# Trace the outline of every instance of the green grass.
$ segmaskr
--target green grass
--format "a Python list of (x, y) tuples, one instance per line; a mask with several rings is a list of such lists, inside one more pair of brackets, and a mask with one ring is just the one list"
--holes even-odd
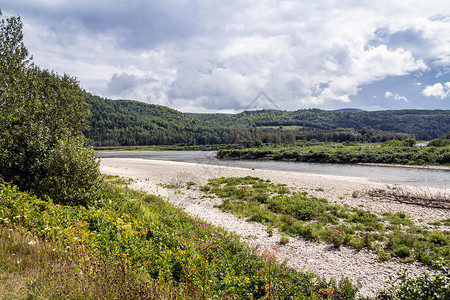
[[(15, 187), (0, 181), (0, 262), (0, 290), (6, 298), (21, 299), (115, 299), (134, 298), (181, 299), (234, 299), (287, 298), (316, 299), (323, 295), (324, 290), (330, 291), (336, 298), (354, 299), (357, 288), (346, 279), (328, 281), (313, 274), (296, 271), (275, 260), (273, 253), (267, 252), (262, 254), (240, 242), (236, 236), (188, 215), (156, 196), (134, 191), (124, 187), (121, 179), (109, 178), (102, 188), (100, 200), (94, 205), (89, 207), (56, 205), (19, 191)], [(258, 181), (261, 191), (269, 184), (278, 193), (286, 193), (286, 187)]]
[[(404, 213), (375, 212), (358, 208), (353, 208), (330, 203), (325, 199), (311, 196), (304, 192), (296, 192), (284, 185), (274, 184), (259, 178), (249, 176), (240, 178), (221, 178), (209, 180), (208, 185), (199, 188), (202, 192), (222, 198), (223, 202), (219, 206), (222, 210), (230, 212), (251, 222), (259, 222), (270, 226), (269, 232), (273, 232), (272, 227), (277, 227), (282, 233), (294, 236), (300, 236), (308, 240), (320, 242), (328, 242), (337, 247), (344, 245), (357, 249), (365, 248), (378, 253), (380, 260), (384, 261), (394, 256), (405, 262), (416, 260), (430, 265), (439, 258), (450, 262), (450, 232), (446, 230), (431, 230), (415, 226), (412, 220)], [(445, 223), (449, 220), (443, 220), (438, 224)]]

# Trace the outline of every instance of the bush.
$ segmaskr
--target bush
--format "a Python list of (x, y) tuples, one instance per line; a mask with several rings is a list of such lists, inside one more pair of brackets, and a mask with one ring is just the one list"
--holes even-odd
[(440, 147), (449, 146), (450, 144), (450, 139), (443, 139), (437, 138), (439, 139), (434, 139), (430, 141), (427, 145), (427, 147)]
[(338, 248), (342, 245), (344, 244), (346, 233), (337, 229), (332, 229), (334, 230), (331, 230), (330, 236), (329, 238), (333, 245)]
[(435, 244), (440, 245), (446, 245), (448, 241), (447, 235), (443, 232), (439, 231), (433, 231), (430, 236), (430, 241)]
[(416, 144), (416, 140), (412, 138), (408, 138), (404, 140), (403, 139), (402, 144), (406, 147), (414, 147)]
[(395, 248), (393, 252), (394, 256), (402, 258), (405, 258), (411, 256), (412, 252), (410, 248), (409, 247), (405, 245), (401, 245), (401, 246)]
[(423, 276), (416, 278), (409, 277), (405, 271), (402, 275), (396, 279), (390, 282), (390, 287), (380, 293), (377, 299), (394, 299), (398, 300), (421, 299), (450, 299), (450, 281), (449, 266), (441, 262), (436, 262), (435, 267), (439, 271), (433, 274), (424, 274)]
[(67, 205), (81, 205), (85, 206), (91, 203), (95, 198), (101, 182), (97, 159), (93, 150), (83, 146), (83, 138), (80, 137), (71, 139), (67, 138), (59, 140), (57, 146), (50, 151), (49, 159), (46, 162), (48, 171), (47, 175), (41, 180), (35, 188), (37, 195), (50, 197), (56, 203)]

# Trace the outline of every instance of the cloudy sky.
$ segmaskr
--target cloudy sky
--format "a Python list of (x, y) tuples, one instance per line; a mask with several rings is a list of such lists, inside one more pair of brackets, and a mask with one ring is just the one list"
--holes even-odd
[[(36, 63), (41, 67), (76, 77), (84, 89), (94, 94), (112, 99), (130, 99), (164, 105), (186, 112), (237, 112), (250, 108), (274, 107), (286, 110), (309, 108), (333, 109), (351, 107), (369, 110), (414, 108), (450, 109), (450, 6), (448, 0), (418, 1), (357, 0), (353, 1), (245, 0), (222, 1), (214, 0), (76, 0), (0, 0), (0, 8), (6, 16), (20, 15), (24, 24), (25, 42)], [(255, 99), (263, 91), (269, 98)]]

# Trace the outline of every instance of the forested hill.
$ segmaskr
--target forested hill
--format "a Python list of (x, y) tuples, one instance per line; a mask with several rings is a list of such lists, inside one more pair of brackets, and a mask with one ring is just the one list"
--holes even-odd
[(237, 114), (196, 114), (190, 113), (189, 116), (197, 118), (201, 120), (206, 120), (227, 126), (250, 127), (281, 126), (298, 126), (304, 130), (330, 130), (338, 128), (353, 128), (359, 130), (366, 128), (394, 132), (402, 132), (415, 135), (418, 140), (430, 140), (438, 137), (447, 135), (450, 130), (450, 110), (398, 110), (376, 111), (355, 111), (351, 112), (339, 111), (328, 111), (316, 109), (303, 109), (295, 111), (266, 110), (254, 111), (247, 111)]
[(90, 119), (91, 129), (84, 134), (97, 146), (138, 145), (165, 145), (182, 144), (193, 145), (245, 143), (251, 141), (270, 143), (289, 142), (301, 139), (314, 139), (326, 141), (359, 141), (382, 142), (389, 139), (402, 139), (412, 135), (419, 140), (428, 140), (446, 135), (450, 130), (450, 111), (432, 110), (377, 111), (373, 112), (361, 111), (353, 112), (327, 111), (316, 109), (309, 109), (294, 111), (265, 110), (257, 111), (248, 111), (237, 114), (204, 114), (182, 113), (168, 107), (127, 100), (110, 100), (87, 94), (86, 98), (91, 107), (92, 115)]
[(138, 145), (161, 145), (184, 144), (206, 144), (211, 143), (215, 144), (224, 142), (221, 138), (222, 132), (218, 132), (215, 128), (210, 128), (205, 121), (194, 118), (170, 108), (163, 106), (128, 100), (110, 100), (87, 94), (87, 103), (90, 105), (92, 114), (90, 118), (91, 129), (85, 133), (86, 137), (93, 141), (94, 146)]

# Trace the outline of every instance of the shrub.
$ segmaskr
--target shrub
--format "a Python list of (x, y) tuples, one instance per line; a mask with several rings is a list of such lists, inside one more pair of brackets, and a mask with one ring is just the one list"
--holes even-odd
[(439, 245), (446, 245), (448, 241), (447, 235), (443, 232), (439, 231), (433, 231), (430, 236), (430, 238), (429, 238), (432, 243)]
[(272, 224), (269, 224), (266, 229), (266, 231), (270, 237), (273, 236), (273, 228)]
[(315, 241), (319, 240), (319, 236), (320, 236), (319, 232), (320, 228), (320, 225), (316, 223), (312, 223), (302, 226), (301, 231), (301, 237), (302, 235), (305, 239)]
[(412, 147), (416, 145), (416, 140), (412, 138), (406, 138), (408, 139), (404, 139), (402, 142), (402, 144), (406, 147)]
[(425, 274), (418, 278), (410, 277), (405, 271), (397, 278), (389, 282), (390, 287), (380, 292), (378, 298), (383, 299), (409, 300), (412, 299), (449, 299), (450, 291), (450, 281), (449, 266), (444, 264), (443, 262), (438, 262), (434, 264), (438, 272), (431, 274)]
[(45, 177), (41, 179), (38, 185), (34, 189), (38, 195), (51, 197), (57, 203), (68, 205), (81, 205), (85, 206), (93, 202), (96, 197), (100, 184), (100, 174), (98, 166), (98, 162), (92, 149), (87, 148), (83, 146), (84, 139), (80, 137), (71, 139), (67, 137), (59, 140), (56, 147), (51, 150), (47, 162), (46, 161), (48, 171)]
[(261, 203), (266, 203), (266, 202), (269, 197), (267, 194), (263, 193), (259, 193), (255, 195), (251, 198)]
[(397, 246), (399, 247), (394, 248), (393, 252), (394, 256), (402, 258), (405, 258), (411, 256), (412, 252), (410, 248), (408, 246), (404, 245)]
[(289, 237), (284, 234), (282, 234), (280, 238), (280, 244), (284, 245), (288, 243), (289, 243)]
[(387, 252), (383, 250), (382, 250), (378, 252), (378, 257), (381, 262), (387, 261), (391, 259), (391, 255)]
[(329, 238), (335, 247), (339, 247), (344, 244), (345, 238), (345, 232), (341, 231), (337, 229), (332, 229)]

